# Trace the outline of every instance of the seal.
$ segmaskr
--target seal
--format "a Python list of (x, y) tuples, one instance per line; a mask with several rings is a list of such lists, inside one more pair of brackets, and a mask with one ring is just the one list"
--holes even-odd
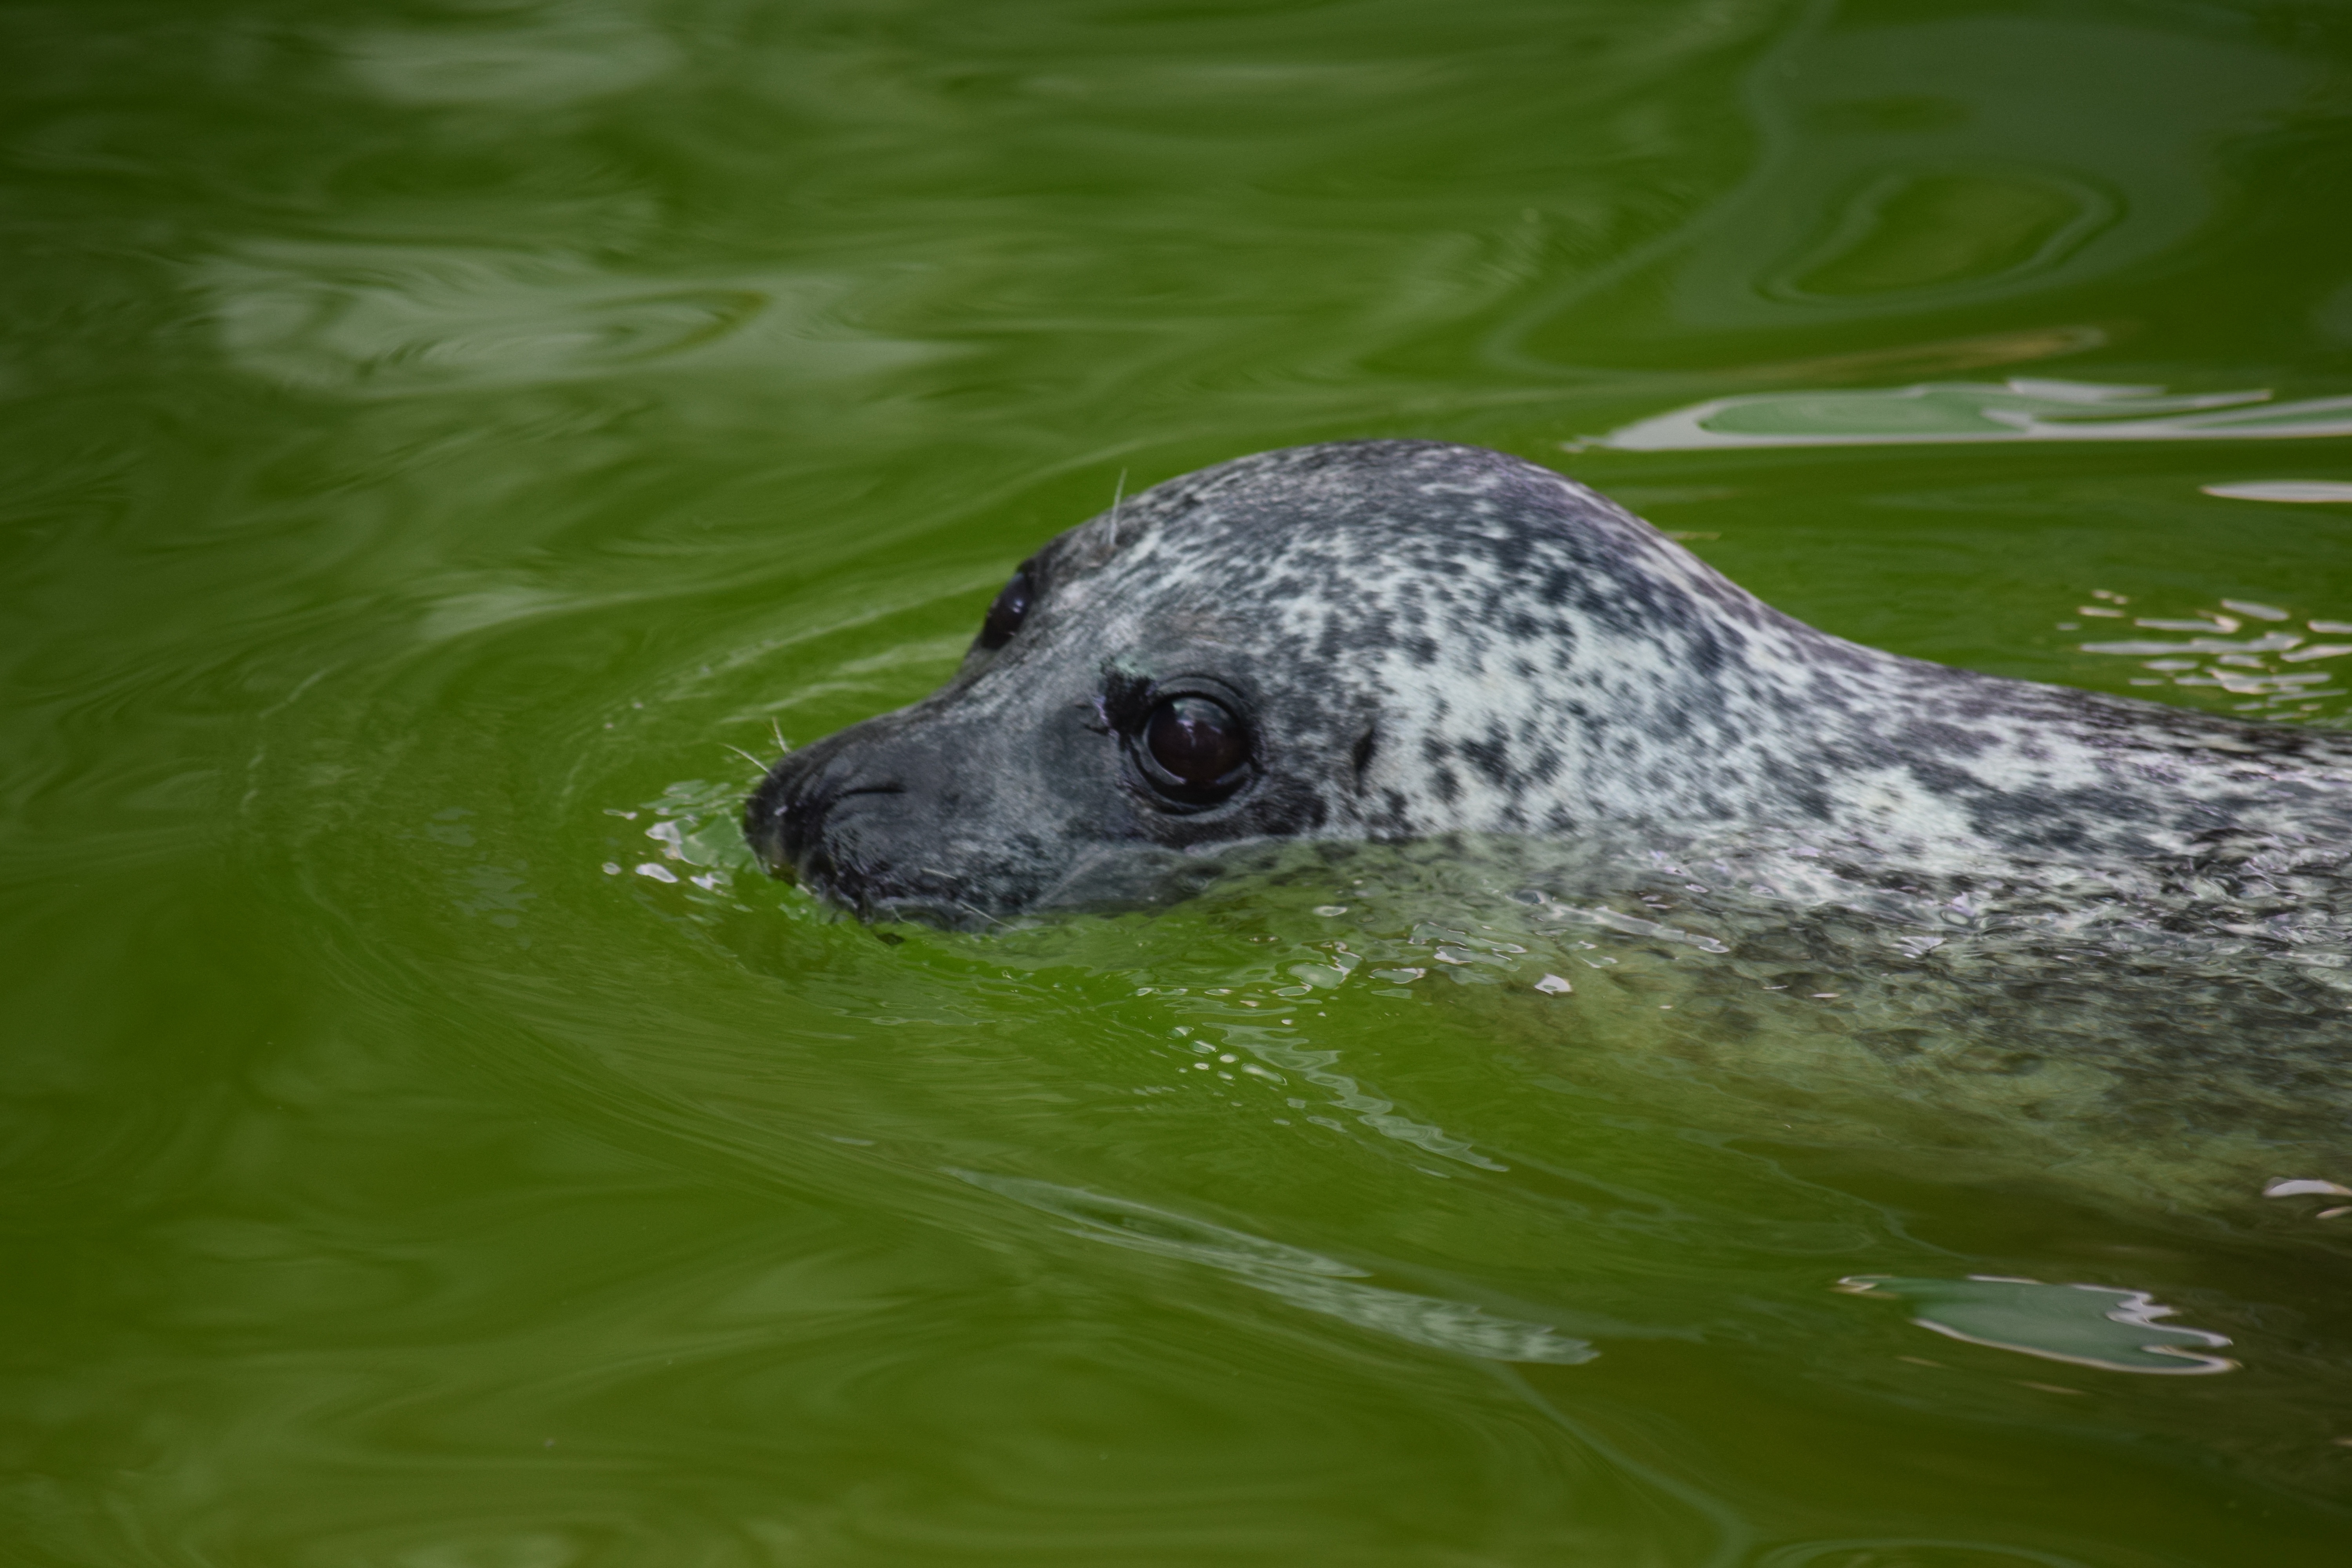
[(1561, 841), (1610, 833), (1683, 842), (1787, 832), (1852, 846), (1914, 878), (2000, 866), (2177, 883), (2231, 846), (2283, 846), (2331, 873), (2352, 846), (2352, 740), (1946, 668), (1845, 642), (1774, 610), (1603, 496), (1538, 466), (1492, 450), (1430, 441), (1370, 440), (1309, 446), (1243, 458), (1168, 481), (1055, 538), (1013, 573), (957, 673), (932, 697), (838, 732), (778, 762), (747, 805), (744, 831), (765, 867), (865, 917), (965, 925), (1013, 913), (1167, 897), (1223, 850), (1268, 840), (1410, 840), (1465, 834)]

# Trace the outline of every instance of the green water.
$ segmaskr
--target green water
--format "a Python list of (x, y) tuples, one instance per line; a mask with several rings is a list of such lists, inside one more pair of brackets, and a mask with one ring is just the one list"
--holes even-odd
[[(1114, 495), (1248, 450), (1365, 434), (1466, 439), (1554, 464), (1622, 498), (1774, 604), (1843, 636), (1979, 669), (2326, 723), (2352, 713), (2328, 662), (2233, 665), (2081, 651), (2244, 600), (2284, 613), (2238, 633), (2352, 619), (2352, 505), (2215, 497), (2204, 486), (2352, 479), (2343, 437), (1631, 447), (1601, 437), (1710, 399), (2030, 378), (2319, 404), (2352, 392), (2352, 16), (2336, 4), (1947, 0), (1078, 5), (673, 0), (353, 5), (85, 0), (0, 11), (9, 868), (0, 1560), (44, 1567), (605, 1568), (609, 1565), (1391, 1563), (1916, 1568), (2342, 1563), (2352, 1556), (2352, 1247), (2321, 1195), (2159, 1197), (2068, 1177), (2063, 1120), (2021, 1161), (1943, 1146), (1900, 1106), (1782, 1116), (1698, 1050), (1659, 1050), (1657, 990), (1537, 994), (1490, 936), (1492, 987), (1340, 973), (1335, 940), (1406, 947), (1412, 910), (1350, 888), (1243, 889), (1160, 916), (887, 943), (752, 872), (726, 821), (761, 761), (936, 685), (1013, 562)], [(2137, 1291), (2204, 1336), (2131, 1332), (2105, 1312)], [(1817, 433), (1843, 405), (1786, 404), (1723, 426)], [(1846, 1050), (1832, 1004), (1782, 1043)], [(2352, 1181), (2301, 1142), (2269, 1174)]]

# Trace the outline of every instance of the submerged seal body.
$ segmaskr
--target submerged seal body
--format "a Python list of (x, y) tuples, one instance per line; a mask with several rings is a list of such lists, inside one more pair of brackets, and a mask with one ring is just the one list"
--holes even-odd
[(2301, 845), (2332, 865), (2352, 843), (2352, 741), (1946, 668), (1845, 642), (1776, 612), (1602, 496), (1540, 467), (1490, 450), (1435, 442), (1381, 440), (1316, 445), (1245, 458), (1168, 481), (1055, 538), (1015, 573), (957, 674), (932, 697), (833, 735), (778, 762), (747, 805), (746, 834), (765, 866), (866, 917), (962, 924), (1007, 913), (1143, 899), (1215, 851), (1258, 839), (1403, 840), (1464, 833), (1559, 839), (1607, 832), (1691, 838), (1781, 830), (1866, 847), (1874, 860), (1921, 871), (2003, 863), (2179, 879), (2223, 845)]

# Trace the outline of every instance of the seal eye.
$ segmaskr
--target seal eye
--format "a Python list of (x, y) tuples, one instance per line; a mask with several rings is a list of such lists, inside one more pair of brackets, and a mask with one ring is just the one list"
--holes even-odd
[(986, 613), (977, 644), (983, 649), (992, 650), (1003, 647), (1019, 630), (1030, 608), (1032, 586), (1028, 572), (1024, 569), (1016, 572), (1001, 591)]
[(1152, 784), (1163, 793), (1192, 805), (1212, 804), (1229, 795), (1243, 783), (1241, 773), (1250, 756), (1249, 735), (1244, 724), (1223, 705), (1203, 696), (1181, 696), (1160, 703), (1147, 717), (1141, 733)]

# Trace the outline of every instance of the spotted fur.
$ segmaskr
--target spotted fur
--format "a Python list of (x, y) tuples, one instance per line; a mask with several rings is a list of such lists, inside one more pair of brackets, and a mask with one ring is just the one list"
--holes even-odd
[[(1361, 440), (1246, 457), (1167, 482), (1056, 538), (1030, 563), (1034, 606), (1002, 649), (973, 648), (953, 679), (931, 698), (848, 729), (780, 762), (748, 805), (745, 831), (767, 865), (866, 916), (950, 921), (1146, 896), (1219, 848), (1265, 839), (1402, 840), (1458, 833), (1571, 838), (1605, 830), (1700, 837), (1779, 829), (1834, 840), (1926, 875), (2004, 860), (2130, 875), (2135, 868), (2188, 866), (2217, 840), (2273, 839), (2339, 852), (2352, 842), (2352, 746), (2345, 739), (1968, 672), (1874, 650), (1817, 631), (1769, 607), (1601, 495), (1532, 464), (1486, 449), (1433, 442)], [(1233, 692), (1257, 737), (1255, 780), (1213, 810), (1169, 810), (1136, 780), (1128, 747), (1150, 693), (1183, 679)]]

